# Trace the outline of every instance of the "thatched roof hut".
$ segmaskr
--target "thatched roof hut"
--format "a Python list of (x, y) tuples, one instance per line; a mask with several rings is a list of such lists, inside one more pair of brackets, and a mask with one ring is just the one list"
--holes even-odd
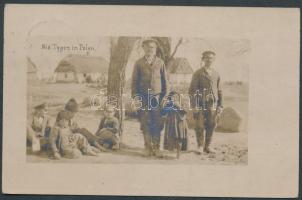
[(96, 79), (101, 75), (107, 75), (108, 71), (109, 64), (104, 58), (100, 57), (96, 57), (77, 55), (69, 55), (59, 62), (58, 66), (55, 70), (55, 81), (58, 82), (83, 82), (88, 76), (92, 79)]
[(175, 58), (170, 60), (167, 66), (167, 70), (169, 75), (169, 79), (172, 85), (176, 85), (185, 84), (189, 83), (191, 80), (193, 72), (193, 70), (187, 58)]
[(180, 58), (175, 58), (170, 60), (167, 66), (167, 69), (170, 74), (193, 74), (193, 70), (187, 58), (183, 58), (179, 57)]

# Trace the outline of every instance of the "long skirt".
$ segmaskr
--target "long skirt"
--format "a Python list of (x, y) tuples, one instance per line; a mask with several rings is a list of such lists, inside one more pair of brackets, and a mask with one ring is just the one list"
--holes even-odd
[(164, 143), (164, 149), (172, 151), (172, 150), (177, 149), (177, 146), (180, 145), (180, 150), (182, 151), (186, 151), (188, 147), (188, 141), (187, 132), (188, 132), (187, 128), (186, 119), (182, 120), (175, 114), (168, 114), (165, 124)]

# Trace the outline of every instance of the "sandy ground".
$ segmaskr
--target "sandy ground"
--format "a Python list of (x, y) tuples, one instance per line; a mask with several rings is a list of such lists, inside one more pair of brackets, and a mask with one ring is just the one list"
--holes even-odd
[[(213, 140), (211, 147), (215, 152), (215, 154), (196, 153), (196, 142), (194, 130), (189, 130), (189, 150), (186, 152), (182, 152), (179, 159), (176, 158), (176, 152), (163, 151), (165, 158), (147, 158), (143, 156), (143, 137), (139, 130), (139, 123), (134, 119), (129, 119), (125, 120), (123, 138), (123, 147), (121, 150), (101, 153), (96, 156), (84, 156), (78, 159), (66, 159), (56, 160), (52, 159), (43, 152), (36, 154), (32, 154), (27, 148), (27, 162), (71, 163), (135, 163), (180, 164), (202, 164), (237, 165), (244, 165), (248, 163), (248, 144), (247, 123), (247, 100), (246, 89), (243, 93), (241, 88), (235, 89), (232, 87), (227, 88), (227, 94), (225, 100), (225, 105), (234, 107), (239, 110), (244, 119), (241, 128), (241, 132), (235, 133), (214, 133)], [(53, 118), (59, 110), (63, 109), (63, 105), (70, 97), (74, 97), (80, 102), (87, 96), (95, 94), (96, 90), (83, 85), (69, 84), (49, 84), (34, 86), (29, 87), (28, 97), (29, 101), (28, 110), (32, 110), (32, 105), (37, 105), (38, 102), (45, 101), (52, 102), (49, 113)], [(88, 108), (82, 108), (77, 115), (79, 125), (86, 128), (94, 134), (100, 121), (100, 115)], [(30, 119), (30, 115), (27, 117)]]

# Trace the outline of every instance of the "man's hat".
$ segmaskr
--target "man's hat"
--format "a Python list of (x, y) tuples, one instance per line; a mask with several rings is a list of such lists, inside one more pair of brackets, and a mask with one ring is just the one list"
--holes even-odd
[(142, 42), (142, 46), (143, 46), (148, 43), (152, 43), (152, 42), (156, 44), (158, 48), (158, 45), (159, 47), (158, 41), (152, 38), (148, 38), (146, 39)]
[(74, 98), (72, 98), (66, 103), (65, 108), (65, 110), (72, 112), (78, 112), (78, 104)]
[(211, 55), (211, 54), (215, 56), (217, 54), (213, 51), (207, 50), (208, 51), (204, 51), (202, 54), (202, 57), (205, 57), (207, 55)]
[(37, 111), (38, 110), (46, 109), (47, 105), (46, 103), (41, 103), (43, 104), (40, 104), (34, 107)]

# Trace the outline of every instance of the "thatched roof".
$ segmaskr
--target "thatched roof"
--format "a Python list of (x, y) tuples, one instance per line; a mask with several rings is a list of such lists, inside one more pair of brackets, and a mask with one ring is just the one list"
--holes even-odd
[(174, 59), (170, 60), (167, 66), (167, 71), (172, 74), (192, 74), (193, 72), (193, 70), (190, 65), (187, 59), (185, 58), (172, 58)]
[(35, 64), (33, 62), (28, 56), (27, 58), (27, 73), (36, 73), (37, 72), (37, 68)]
[(100, 57), (85, 56), (79, 55), (70, 55), (61, 60), (60, 62), (55, 70), (55, 72), (71, 72), (69, 71), (80, 73), (107, 73), (109, 65), (109, 64), (104, 58)]

